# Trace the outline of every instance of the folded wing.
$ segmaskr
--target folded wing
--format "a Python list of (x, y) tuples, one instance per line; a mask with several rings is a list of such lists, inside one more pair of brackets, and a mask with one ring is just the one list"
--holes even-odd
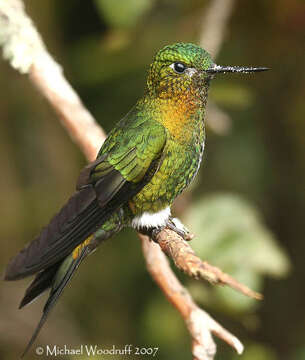
[[(27, 246), (15, 257), (9, 263), (6, 270), (5, 279), (10, 280), (20, 279), (33, 274), (53, 265), (71, 253), (73, 249), (99, 228), (111, 215), (144, 187), (150, 180), (159, 167), (162, 161), (162, 151), (166, 141), (166, 134), (160, 130), (158, 136), (149, 134), (151, 133), (146, 129), (132, 146), (128, 146), (123, 149), (117, 146), (108, 147), (106, 142), (105, 153), (101, 153), (98, 159), (84, 168), (80, 175), (77, 186), (77, 190), (60, 211), (31, 243)], [(145, 162), (141, 157), (145, 149)], [(118, 134), (114, 133), (117, 140)]]

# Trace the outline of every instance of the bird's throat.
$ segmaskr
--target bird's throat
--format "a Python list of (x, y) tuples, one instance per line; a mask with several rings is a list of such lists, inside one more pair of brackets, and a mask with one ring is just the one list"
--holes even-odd
[(160, 114), (160, 121), (168, 130), (175, 140), (181, 143), (187, 143), (191, 141), (194, 135), (202, 125), (206, 104), (207, 92), (207, 88), (203, 90), (199, 89), (195, 90), (189, 89), (174, 96), (169, 98), (159, 98), (157, 101)]

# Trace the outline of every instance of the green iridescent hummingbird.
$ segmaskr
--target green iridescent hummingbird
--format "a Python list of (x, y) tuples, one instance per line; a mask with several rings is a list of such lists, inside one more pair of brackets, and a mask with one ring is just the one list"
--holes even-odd
[(186, 231), (180, 223), (171, 217), (170, 207), (175, 198), (184, 190), (196, 175), (203, 155), (205, 138), (204, 117), (210, 80), (218, 73), (231, 72), (247, 73), (267, 70), (267, 68), (225, 67), (215, 65), (207, 52), (198, 46), (190, 43), (178, 43), (164, 47), (157, 53), (149, 69), (146, 90), (143, 96), (130, 111), (112, 130), (100, 149), (96, 160), (88, 165), (81, 171), (75, 192), (60, 211), (31, 243), (7, 264), (5, 280), (16, 280), (35, 274), (37, 275), (28, 287), (19, 308), (28, 304), (46, 290), (51, 289), (40, 321), (24, 353), (25, 354), (36, 338), (49, 313), (74, 273), (84, 258), (95, 250), (100, 243), (121, 230), (124, 226), (130, 226), (154, 238), (158, 231), (167, 225), (183, 236)]

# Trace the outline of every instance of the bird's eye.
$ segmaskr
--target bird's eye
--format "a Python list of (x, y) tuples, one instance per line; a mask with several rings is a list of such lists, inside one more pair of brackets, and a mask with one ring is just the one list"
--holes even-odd
[(185, 66), (186, 65), (180, 62), (176, 62), (172, 64), (171, 64), (170, 68), (171, 67), (173, 68), (175, 72), (180, 74), (184, 72), (185, 71), (187, 67)]

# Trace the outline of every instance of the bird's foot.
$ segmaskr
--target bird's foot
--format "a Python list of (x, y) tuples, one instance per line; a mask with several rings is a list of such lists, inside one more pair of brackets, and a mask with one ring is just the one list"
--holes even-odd
[(157, 243), (158, 243), (157, 239), (157, 235), (167, 226), (165, 225), (163, 226), (161, 226), (149, 228), (143, 228), (139, 229), (139, 232), (147, 236), (152, 240)]
[(175, 232), (185, 240), (190, 241), (194, 236), (181, 222), (178, 218), (169, 218), (165, 225), (157, 227), (151, 228), (141, 228), (140, 232), (150, 237), (150, 239), (157, 243), (158, 243), (157, 236), (160, 232), (166, 228), (167, 228), (174, 231)]
[(186, 226), (183, 225), (181, 221), (177, 218), (169, 218), (168, 223), (167, 221), (166, 227), (174, 231), (175, 232), (185, 240), (188, 241), (192, 240), (194, 236), (189, 230)]

